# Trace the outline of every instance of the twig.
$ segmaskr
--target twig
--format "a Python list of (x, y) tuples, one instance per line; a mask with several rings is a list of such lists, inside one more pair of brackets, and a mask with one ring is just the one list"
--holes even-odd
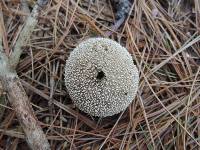
[[(3, 30), (2, 26), (3, 20), (3, 16), (1, 8), (0, 9), (0, 56), (3, 51)], [(2, 96), (3, 91), (2, 93), (1, 90), (2, 83), (0, 81), (0, 104), (5, 105), (6, 105), (6, 100), (5, 102), (4, 96)], [(0, 117), (0, 121), (3, 115), (4, 109), (1, 105), (0, 107), (0, 114), (1, 112)]]
[[(48, 2), (46, 1), (38, 0), (38, 2), (33, 9), (32, 13), (31, 14), (27, 19), (25, 24), (20, 34), (15, 46), (12, 55), (11, 53), (11, 57), (7, 57), (3, 50), (3, 29), (2, 31), (3, 23), (1, 18), (0, 27), (0, 77), (4, 89), (7, 93), (8, 99), (11, 105), (15, 111), (18, 119), (24, 131), (26, 136), (27, 142), (31, 149), (36, 150), (49, 150), (50, 146), (45, 135), (42, 130), (35, 115), (24, 89), (17, 74), (15, 70), (15, 68), (19, 61), (20, 56), (22, 52), (22, 47), (30, 36), (33, 30), (37, 23), (37, 21), (38, 15), (42, 7), (43, 6)], [(0, 10), (0, 16), (3, 16), (2, 12)]]
[(16, 68), (17, 63), (18, 64), (22, 51), (22, 46), (26, 43), (27, 39), (31, 36), (31, 34), (33, 31), (38, 21), (38, 15), (43, 6), (49, 1), (46, 0), (38, 0), (31, 13), (28, 17), (22, 30), (19, 36), (15, 45), (12, 53), (10, 58), (11, 62), (10, 61), (12, 68)]
[(33, 112), (34, 112), (29, 101), (24, 89), (16, 73), (10, 73), (8, 76), (8, 74), (4, 77), (6, 78), (2, 78), (1, 77), (4, 88), (7, 90), (7, 95), (10, 103), (12, 107), (15, 111), (19, 121), (26, 135), (26, 139), (30, 148), (34, 150), (37, 149), (42, 150), (46, 150), (50, 149), (50, 147), (45, 135), (39, 125), (38, 121)]

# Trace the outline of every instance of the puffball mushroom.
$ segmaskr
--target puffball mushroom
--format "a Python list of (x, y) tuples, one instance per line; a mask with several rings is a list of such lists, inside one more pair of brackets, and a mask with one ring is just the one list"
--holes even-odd
[(120, 113), (121, 111), (125, 110), (135, 97), (138, 87), (139, 77), (138, 70), (134, 64), (131, 56), (126, 49), (116, 42), (110, 39), (104, 38), (91, 38), (84, 41), (77, 46), (71, 53), (66, 63), (65, 70), (65, 84), (68, 90), (70, 96), (74, 102), (75, 105), (81, 110), (93, 116), (105, 117)]

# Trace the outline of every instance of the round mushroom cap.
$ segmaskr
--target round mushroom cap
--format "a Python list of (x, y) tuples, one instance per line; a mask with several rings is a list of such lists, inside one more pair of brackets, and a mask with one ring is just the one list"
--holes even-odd
[(104, 38), (91, 38), (84, 41), (77, 46), (71, 53), (66, 63), (65, 70), (65, 84), (68, 90), (70, 96), (74, 102), (75, 105), (81, 110), (93, 116), (97, 116), (102, 117), (111, 116), (119, 113), (127, 108), (134, 98), (136, 94), (138, 88), (139, 78), (138, 70), (134, 64), (131, 56), (126, 49), (116, 42), (112, 40)]

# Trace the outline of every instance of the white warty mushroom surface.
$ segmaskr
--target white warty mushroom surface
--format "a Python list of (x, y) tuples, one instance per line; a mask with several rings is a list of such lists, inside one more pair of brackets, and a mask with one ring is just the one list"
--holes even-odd
[(112, 40), (105, 38), (91, 38), (84, 41), (77, 46), (71, 53), (66, 63), (65, 70), (65, 84), (68, 90), (70, 96), (74, 102), (75, 105), (81, 110), (93, 116), (97, 116), (102, 117), (111, 116), (117, 114), (126, 109), (135, 97), (138, 88), (139, 76), (137, 68), (134, 64), (131, 56), (126, 49), (116, 42)]

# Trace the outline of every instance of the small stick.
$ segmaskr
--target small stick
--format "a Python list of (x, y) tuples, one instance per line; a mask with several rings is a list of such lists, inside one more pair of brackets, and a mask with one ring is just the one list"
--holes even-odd
[(25, 91), (15, 70), (15, 68), (17, 65), (19, 61), (20, 56), (22, 52), (22, 47), (28, 39), (29, 39), (32, 32), (37, 23), (38, 19), (38, 15), (43, 6), (47, 5), (47, 0), (38, 0), (32, 12), (28, 17), (15, 45), (10, 57), (8, 57), (5, 53), (3, 49), (3, 32), (4, 34), (3, 27), (3, 15), (0, 7), (0, 65), (0, 79), (2, 83), (3, 88), (7, 93), (8, 98), (9, 102), (14, 110), (15, 110), (18, 120), (23, 129), (25, 133), (27, 142), (30, 148), (34, 150), (50, 150), (50, 146), (47, 140), (46, 136), (43, 132), (41, 127), (40, 127), (37, 119), (32, 108)]
[(22, 47), (27, 40), (31, 35), (38, 21), (39, 12), (40, 12), (43, 7), (47, 4), (48, 0), (38, 0), (33, 9), (31, 13), (26, 20), (25, 24), (17, 40), (12, 53), (10, 57), (11, 65), (11, 67), (15, 69), (19, 61), (22, 51)]

